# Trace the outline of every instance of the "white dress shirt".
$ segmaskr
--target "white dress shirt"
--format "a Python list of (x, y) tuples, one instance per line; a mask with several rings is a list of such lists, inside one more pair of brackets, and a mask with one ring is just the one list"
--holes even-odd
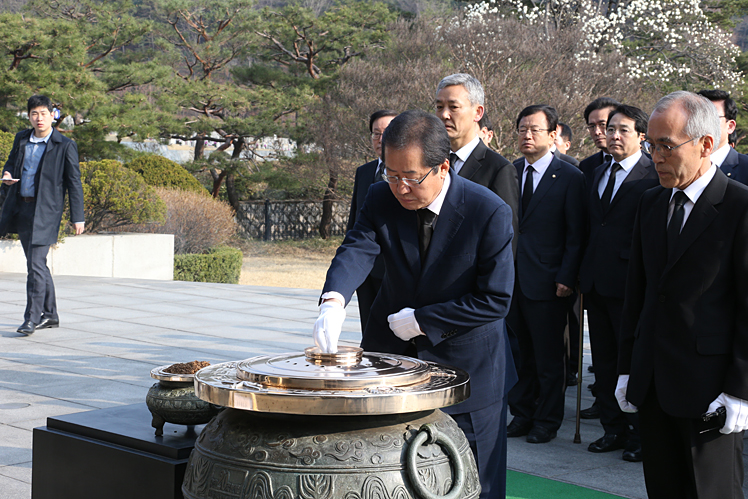
[(525, 157), (524, 161), (525, 165), (522, 177), (521, 187), (524, 189), (525, 182), (527, 174), (528, 166), (532, 166), (534, 171), (533, 176), (533, 193), (537, 188), (538, 184), (552, 161), (554, 157), (553, 153), (549, 150), (547, 154), (532, 164), (529, 163)]
[[(614, 198), (616, 193), (629, 173), (638, 162), (642, 155), (642, 151), (637, 151), (636, 153), (617, 163), (622, 166), (616, 173), (615, 182), (612, 193), (611, 200)], [(615, 159), (612, 159), (606, 168), (598, 184), (598, 194), (601, 199), (607, 185), (611, 170), (611, 166), (616, 163)]]
[[(685, 224), (695, 204), (704, 191), (705, 189), (716, 173), (716, 166), (713, 162), (707, 172), (697, 179), (683, 190), (688, 199), (684, 205), (684, 216), (683, 223), (681, 226), (681, 231)], [(668, 222), (669, 222), (674, 210), (674, 206), (673, 198), (676, 192), (681, 189), (673, 188), (671, 195), (668, 211)]]
[(480, 137), (476, 135), (473, 140), (469, 142), (464, 146), (457, 151), (453, 152), (457, 156), (452, 167), (457, 174), (480, 141)]

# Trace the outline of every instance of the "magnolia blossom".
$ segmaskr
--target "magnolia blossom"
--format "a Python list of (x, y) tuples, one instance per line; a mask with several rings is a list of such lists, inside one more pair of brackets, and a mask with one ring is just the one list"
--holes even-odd
[(466, 7), (468, 23), (480, 24), (487, 16), (513, 15), (523, 23), (559, 30), (572, 29), (579, 33), (580, 41), (578, 52), (573, 55), (576, 61), (597, 61), (602, 53), (615, 51), (624, 57), (627, 74), (633, 79), (645, 80), (659, 87), (683, 88), (690, 89), (713, 85), (735, 92), (743, 82), (743, 74), (737, 70), (735, 61), (741, 50), (731, 41), (730, 34), (708, 20), (697, 0), (632, 0), (621, 2), (615, 11), (604, 12), (596, 0), (546, 0), (529, 7), (521, 0), (485, 0)]

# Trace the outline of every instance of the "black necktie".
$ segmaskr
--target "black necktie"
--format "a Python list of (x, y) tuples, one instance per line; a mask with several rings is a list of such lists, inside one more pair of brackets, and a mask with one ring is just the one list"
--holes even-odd
[(522, 191), (522, 208), (523, 216), (525, 212), (526, 212), (533, 194), (533, 168), (530, 164), (527, 168), (526, 177)]
[(682, 227), (685, 213), (684, 205), (688, 199), (687, 195), (682, 191), (677, 191), (673, 197), (674, 205), (673, 211), (667, 230), (668, 258), (670, 259), (674, 254), (676, 249), (677, 241), (679, 235)]
[(374, 180), (374, 184), (375, 183), (384, 179), (382, 176), (384, 172), (383, 171), (383, 163), (380, 161), (377, 167), (375, 176)]
[(617, 171), (621, 169), (621, 165), (615, 162), (610, 169), (610, 175), (601, 199), (602, 206), (604, 211), (607, 211), (610, 205), (611, 200), (613, 196), (613, 191), (616, 180), (616, 175)]
[(449, 158), (450, 168), (454, 169), (454, 165), (457, 160), (459, 159), (455, 152), (450, 152)]
[(419, 222), (419, 247), (422, 264), (424, 261), (433, 231), (433, 223), (436, 218), (436, 214), (426, 208), (416, 210)]
[(612, 157), (610, 154), (603, 153), (603, 164), (611, 161)]

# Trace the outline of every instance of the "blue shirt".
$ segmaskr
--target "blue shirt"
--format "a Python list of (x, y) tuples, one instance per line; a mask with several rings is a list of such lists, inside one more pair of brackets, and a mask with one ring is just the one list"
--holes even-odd
[(25, 147), (24, 159), (21, 180), (20, 195), (23, 197), (35, 197), (35, 177), (40, 161), (45, 150), (48, 141), (52, 134), (50, 132), (45, 138), (38, 138), (32, 133), (29, 138), (29, 141)]

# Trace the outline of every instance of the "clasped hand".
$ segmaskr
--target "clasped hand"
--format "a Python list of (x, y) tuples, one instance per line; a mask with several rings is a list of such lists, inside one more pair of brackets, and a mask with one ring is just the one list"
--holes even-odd
[(726, 434), (744, 431), (748, 428), (748, 401), (734, 397), (723, 392), (710, 404), (707, 412), (715, 412), (720, 407), (724, 406), (726, 411), (726, 416), (725, 425), (720, 429), (720, 433)]
[(315, 344), (324, 353), (337, 353), (338, 349), (337, 347), (338, 341), (346, 315), (346, 311), (342, 304), (336, 300), (330, 300), (320, 304), (320, 313), (314, 325), (313, 332), (313, 336)]

